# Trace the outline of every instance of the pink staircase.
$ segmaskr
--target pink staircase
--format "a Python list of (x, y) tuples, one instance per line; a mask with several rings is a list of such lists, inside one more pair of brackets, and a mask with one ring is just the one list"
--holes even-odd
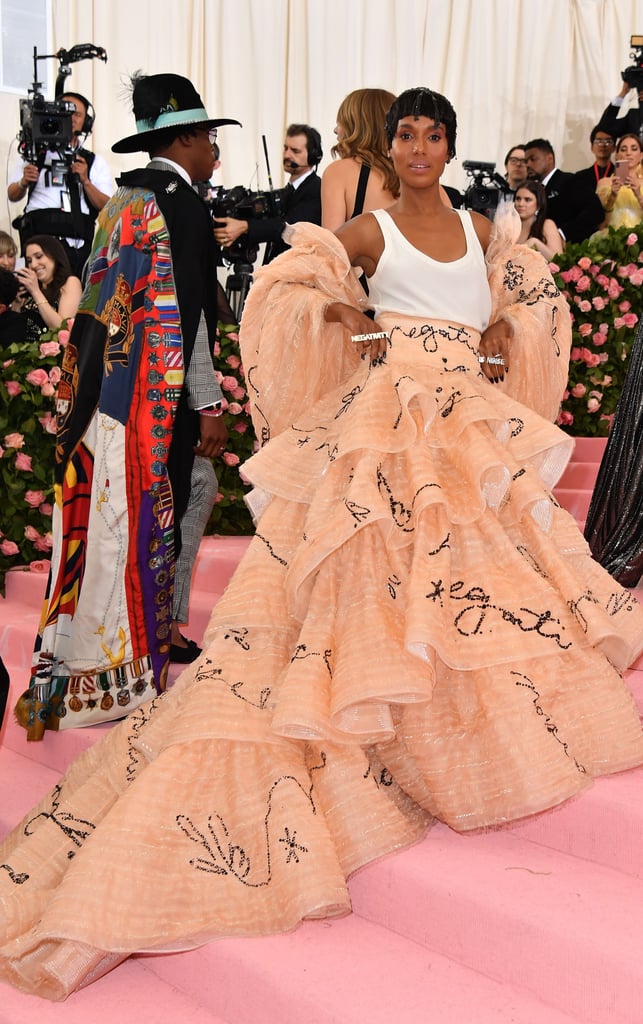
[[(146, 1024), (508, 1024), (640, 1024), (643, 983), (643, 769), (600, 780), (572, 803), (506, 829), (463, 837), (438, 824), (419, 845), (364, 868), (350, 882), (354, 914), (339, 920), (307, 923), (289, 935), (256, 939), (224, 940), (185, 954), (136, 957), (63, 1004), (50, 1004), (0, 985), (0, 1024), (83, 1024), (117, 1020)], [(11, 719), (5, 725), (0, 746), (0, 834), (4, 834), (54, 782), (71, 759), (110, 726), (50, 735), (40, 744), (28, 744)], [(24, 686), (45, 577), (17, 571), (10, 575), (6, 601), (0, 603), (0, 649), (12, 675), (12, 702)], [(200, 637), (212, 605), (222, 591), (248, 540), (241, 538), (207, 538), (203, 543), (197, 567), (189, 636)], [(604, 442), (579, 440), (573, 460), (556, 491), (557, 499), (584, 521)], [(643, 658), (628, 674), (638, 705), (643, 709)]]

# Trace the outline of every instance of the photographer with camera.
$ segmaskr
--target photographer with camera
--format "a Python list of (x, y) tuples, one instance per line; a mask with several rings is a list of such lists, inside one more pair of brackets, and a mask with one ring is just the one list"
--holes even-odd
[(23, 214), (12, 223), (19, 229), (22, 249), (30, 236), (37, 234), (46, 234), (59, 238), (67, 251), (73, 272), (80, 277), (91, 247), (97, 215), (114, 191), (114, 182), (105, 159), (80, 145), (93, 129), (95, 118), (93, 107), (89, 100), (79, 93), (66, 92), (59, 98), (72, 106), (71, 115), (72, 140), (69, 147), (62, 153), (57, 149), (47, 149), (42, 166), (20, 159), (16, 163), (7, 192), (10, 202), (18, 202), (28, 197)]
[(617, 140), (626, 134), (634, 134), (643, 139), (643, 36), (633, 35), (630, 40), (631, 51), (630, 56), (634, 62), (621, 73), (622, 83), (619, 93), (604, 110), (599, 123), (601, 129)]
[(291, 124), (287, 129), (283, 150), (283, 169), (290, 174), (289, 183), (283, 191), (281, 216), (244, 220), (231, 217), (217, 217), (215, 224), (215, 238), (225, 251), (243, 235), (249, 249), (255, 248), (261, 243), (267, 243), (263, 261), (265, 265), (289, 247), (282, 237), (285, 225), (305, 221), (321, 225), (321, 180), (315, 171), (323, 156), (321, 137), (317, 130), (306, 124)]

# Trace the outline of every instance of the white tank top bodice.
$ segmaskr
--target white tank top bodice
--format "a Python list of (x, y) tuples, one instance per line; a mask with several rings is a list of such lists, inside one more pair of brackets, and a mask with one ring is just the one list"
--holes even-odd
[(400, 231), (391, 216), (384, 210), (377, 210), (372, 212), (377, 220), (384, 238), (384, 248), (375, 272), (368, 280), (369, 295), (376, 317), (383, 312), (396, 312), (431, 320), (436, 319), (464, 325), (481, 332), (488, 326), (491, 310), (491, 300), (483, 251), (468, 211), (454, 211), (460, 218), (466, 237), (466, 254), (459, 259), (449, 262), (436, 261), (413, 246)]

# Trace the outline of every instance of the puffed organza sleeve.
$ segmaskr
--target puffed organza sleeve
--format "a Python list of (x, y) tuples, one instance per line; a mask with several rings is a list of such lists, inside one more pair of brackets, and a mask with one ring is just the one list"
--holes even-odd
[(247, 298), (241, 322), (240, 343), (256, 436), (262, 445), (287, 427), (331, 388), (346, 379), (359, 364), (359, 355), (342, 325), (325, 323), (325, 311), (330, 302), (341, 301), (361, 309), (367, 308), (367, 299), (342, 245), (331, 232), (309, 223), (299, 223), (286, 230), (291, 248), (258, 271)]
[(547, 263), (539, 252), (515, 242), (520, 226), (519, 221), (512, 204), (501, 204), (495, 217), (493, 238), (486, 253), (492, 299), (492, 323), (501, 318), (509, 322), (513, 329), (510, 370), (500, 388), (547, 419), (555, 421), (568, 379), (568, 368), (571, 343), (571, 317), (568, 305), (557, 286)]

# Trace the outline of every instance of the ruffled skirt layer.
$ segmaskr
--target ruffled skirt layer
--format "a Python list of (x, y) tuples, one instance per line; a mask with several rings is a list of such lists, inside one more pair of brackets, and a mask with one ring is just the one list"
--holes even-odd
[(204, 653), (168, 693), (133, 714), (75, 762), (62, 782), (15, 830), (0, 850), (1, 977), (29, 991), (60, 999), (135, 951), (186, 949), (218, 936), (258, 934), (293, 928), (301, 919), (343, 913), (351, 909), (345, 878), (361, 865), (418, 839), (434, 817), (461, 831), (504, 823), (555, 805), (578, 792), (595, 777), (643, 762), (642, 726), (620, 674), (643, 645), (643, 618), (636, 602), (595, 563), (572, 518), (557, 506), (550, 493), (570, 454), (571, 440), (479, 375), (475, 339), (454, 326), (406, 332), (382, 366), (361, 365), (348, 383), (330, 394), (246, 464), (260, 514), (256, 537), (210, 621)]

